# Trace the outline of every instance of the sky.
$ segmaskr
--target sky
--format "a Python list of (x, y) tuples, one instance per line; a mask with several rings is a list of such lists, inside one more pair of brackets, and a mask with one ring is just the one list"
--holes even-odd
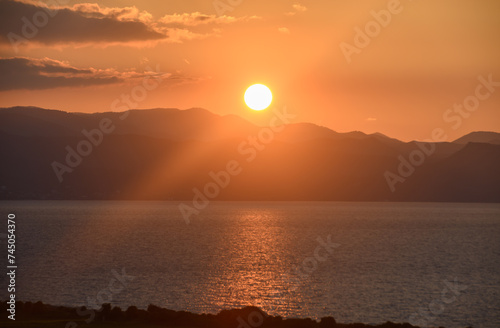
[[(76, 112), (95, 112), (118, 111), (134, 108), (204, 108), (218, 115), (234, 114), (264, 126), (275, 108), (284, 108), (297, 115), (293, 123), (308, 122), (327, 127), (339, 132), (360, 131), (367, 133), (379, 132), (405, 141), (432, 139), (433, 131), (441, 128), (449, 142), (472, 131), (500, 131), (500, 2), (496, 0), (428, 0), (361, 0), (357, 1), (323, 0), (218, 0), (152, 1), (108, 0), (93, 2), (63, 0), (29, 1), (0, 0), (0, 107), (32, 106)], [(255, 83), (265, 84), (272, 90), (274, 98), (270, 109), (260, 112), (251, 111), (242, 100), (246, 88)]]

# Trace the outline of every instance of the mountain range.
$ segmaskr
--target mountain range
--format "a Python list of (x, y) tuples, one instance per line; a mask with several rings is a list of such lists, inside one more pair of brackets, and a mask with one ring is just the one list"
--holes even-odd
[(0, 199), (50, 199), (185, 200), (202, 199), (235, 200), (434, 201), (459, 202), (500, 202), (500, 132), (473, 132), (451, 142), (402, 142), (379, 133), (369, 134), (359, 132), (339, 133), (325, 127), (307, 123), (292, 124), (283, 119), (270, 127), (257, 126), (235, 115), (220, 116), (200, 108), (184, 110), (170, 109), (131, 110), (126, 112), (75, 113), (31, 107), (0, 108)]

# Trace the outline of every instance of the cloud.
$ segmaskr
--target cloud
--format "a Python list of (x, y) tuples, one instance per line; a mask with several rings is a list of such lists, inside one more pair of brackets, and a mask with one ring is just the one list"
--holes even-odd
[(168, 32), (170, 37), (168, 42), (177, 43), (181, 43), (184, 41), (194, 40), (199, 39), (203, 39), (214, 36), (220, 36), (220, 29), (213, 29), (205, 33), (195, 32), (189, 29), (183, 28), (168, 28)]
[(307, 8), (304, 6), (299, 4), (295, 4), (291, 7), (294, 7), (292, 8), (296, 10), (295, 11), (299, 12), (303, 12), (307, 11)]
[(175, 42), (179, 43), (187, 40), (204, 39), (210, 37), (219, 37), (223, 34), (220, 25), (232, 24), (238, 22), (247, 22), (253, 20), (263, 19), (258, 16), (248, 16), (240, 17), (208, 15), (197, 12), (193, 13), (189, 13), (166, 15), (161, 18), (154, 24), (157, 30), (168, 34), (171, 42)]
[(23, 1), (19, 0), (0, 0), (0, 45), (12, 45), (17, 50), (19, 46), (28, 44), (49, 45), (74, 45), (99, 44), (103, 45), (116, 44), (125, 44), (137, 46), (160, 42), (179, 42), (219, 35), (217, 30), (194, 31), (193, 28), (200, 26), (228, 24), (254, 19), (257, 17), (244, 17), (238, 18), (227, 16), (206, 15), (198, 12), (190, 13), (166, 15), (156, 21), (148, 11), (141, 11), (134, 6), (130, 7), (112, 8), (102, 7), (96, 3), (81, 3), (68, 7), (49, 7), (40, 2)]
[(96, 4), (81, 4), (69, 7), (50, 8), (37, 3), (8, 0), (1, 0), (0, 5), (0, 43), (17, 45), (32, 42), (48, 45), (60, 44), (97, 43), (122, 43), (142, 41), (152, 41), (167, 39), (167, 35), (158, 31), (147, 21), (151, 18), (146, 13), (138, 11), (135, 7), (103, 9)]
[(371, 122), (377, 121), (377, 118), (368, 117), (370, 118), (366, 118), (366, 121)]
[(208, 15), (197, 12), (193, 13), (175, 14), (170, 15), (166, 15), (159, 19), (158, 23), (166, 25), (189, 26), (194, 26), (212, 24), (227, 24), (236, 22), (240, 20), (245, 20), (248, 18), (237, 18), (230, 16), (224, 16)]
[(109, 84), (120, 82), (123, 78), (106, 72), (93, 69), (80, 69), (70, 66), (66, 63), (46, 58), (44, 59), (32, 59), (21, 57), (15, 57), (13, 58), (4, 58), (0, 59), (0, 91), (19, 89), (28, 89), (32, 90), (39, 89), (47, 89), (68, 86), (83, 86)]
[(285, 15), (289, 16), (293, 16), (297, 14), (298, 13), (307, 11), (307, 7), (304, 6), (300, 4), (294, 4), (292, 5), (293, 11), (285, 13)]
[(224, 16), (208, 15), (197, 12), (193, 13), (189, 13), (166, 15), (159, 19), (155, 24), (157, 30), (168, 34), (172, 42), (180, 42), (187, 40), (202, 39), (215, 36), (216, 37), (221, 37), (222, 30), (217, 26), (230, 24), (238, 22), (245, 22), (261, 18), (257, 16), (235, 18), (231, 16)]
[(132, 7), (114, 8), (102, 8), (96, 3), (82, 3), (76, 4), (70, 9), (82, 13), (85, 17), (104, 18), (112, 18), (121, 21), (140, 21), (145, 23), (149, 23), (153, 21), (153, 16), (146, 11), (139, 11), (137, 7), (133, 6)]
[(112, 84), (124, 82), (133, 79), (143, 78), (147, 75), (161, 75), (162, 78), (166, 78), (171, 75), (159, 72), (152, 73), (131, 71), (121, 72), (112, 69), (78, 68), (69, 65), (68, 63), (47, 58), (39, 59), (20, 57), (14, 57), (10, 58), (0, 58), (0, 91), (14, 90), (19, 89), (38, 90), (62, 87), (80, 87)]
[(288, 28), (284, 27), (280, 27), (279, 29), (278, 27), (278, 30), (280, 33), (289, 34), (290, 32)]

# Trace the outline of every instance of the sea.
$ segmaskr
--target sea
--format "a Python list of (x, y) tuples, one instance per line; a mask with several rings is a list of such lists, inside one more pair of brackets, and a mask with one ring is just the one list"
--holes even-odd
[[(189, 223), (185, 220), (176, 202), (47, 201), (1, 201), (0, 205), (1, 223), (0, 232), (2, 271), (7, 265), (7, 221), (9, 212), (15, 215), (16, 300), (41, 301), (52, 305), (81, 306), (98, 309), (105, 302), (124, 309), (132, 305), (145, 309), (150, 304), (170, 309), (214, 314), (224, 309), (257, 306), (267, 313), (288, 318), (319, 318), (332, 315), (338, 322), (377, 324), (388, 322), (407, 322), (425, 327), (465, 328), (500, 328), (500, 204), (428, 203), (272, 202), (212, 202), (191, 215)], [(4, 272), (0, 279), (2, 300), (7, 300), (7, 278)]]

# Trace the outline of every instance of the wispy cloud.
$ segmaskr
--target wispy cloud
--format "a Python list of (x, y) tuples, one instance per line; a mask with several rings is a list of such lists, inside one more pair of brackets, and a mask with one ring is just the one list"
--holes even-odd
[(295, 4), (291, 7), (294, 7), (292, 8), (296, 10), (295, 11), (299, 12), (303, 12), (307, 11), (307, 8), (304, 6), (299, 4)]
[[(76, 87), (102, 85), (119, 83), (145, 77), (145, 72), (130, 71), (120, 72), (113, 69), (79, 68), (72, 66), (66, 62), (59, 61), (48, 58), (39, 59), (22, 57), (14, 57), (10, 58), (0, 58), (0, 91), (20, 89), (36, 90), (47, 89), (62, 87)], [(164, 79), (170, 77), (170, 74), (164, 73), (160, 73)], [(180, 79), (180, 75), (175, 78)]]
[(146, 23), (153, 22), (153, 16), (146, 11), (141, 11), (135, 6), (130, 7), (114, 8), (101, 7), (96, 3), (79, 3), (81, 4), (76, 4), (70, 9), (81, 13), (87, 17), (102, 18), (112, 18), (121, 21), (140, 21)]
[(290, 31), (288, 28), (284, 27), (281, 27), (279, 29), (278, 27), (278, 31), (281, 33), (288, 34), (290, 33)]
[(197, 12), (193, 13), (188, 13), (178, 14), (166, 15), (159, 19), (158, 23), (166, 25), (189, 26), (193, 26), (213, 24), (225, 24), (234, 23), (241, 20), (245, 20), (248, 18), (237, 18), (230, 16), (224, 16), (208, 15)]
[(291, 11), (284, 14), (288, 16), (293, 16), (297, 14), (298, 13), (304, 12), (308, 10), (307, 7), (306, 7), (303, 5), (297, 3), (292, 5), (293, 11)]

